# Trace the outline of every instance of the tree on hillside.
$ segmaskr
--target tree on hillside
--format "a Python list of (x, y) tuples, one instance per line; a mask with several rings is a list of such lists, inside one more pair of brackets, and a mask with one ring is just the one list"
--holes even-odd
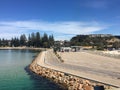
[(26, 34), (24, 34), (20, 36), (20, 46), (26, 46), (26, 43), (27, 39), (25, 35)]
[(45, 32), (42, 39), (43, 42), (48, 42), (48, 36)]
[(20, 46), (20, 40), (16, 37), (14, 38), (12, 38), (11, 43), (12, 48), (13, 47), (17, 47)]
[(5, 47), (6, 45), (5, 39), (3, 37), (2, 42), (2, 46)]
[(15, 38), (14, 41), (15, 42), (14, 45), (16, 47), (20, 46), (20, 40), (17, 38)]
[(2, 46), (2, 41), (0, 37), (0, 46)]
[(15, 46), (14, 45), (14, 39), (12, 37), (11, 42), (11, 47)]
[(31, 46), (35, 47), (35, 33), (32, 33), (31, 36)]
[(40, 47), (41, 46), (41, 42), (40, 33), (38, 31), (36, 34), (36, 38), (35, 43), (36, 41), (36, 47)]
[(114, 46), (112, 47), (117, 48), (119, 47), (116, 45), (120, 45), (116, 43), (118, 42), (115, 42), (111, 42), (114, 37), (115, 36), (97, 36), (83, 35), (78, 35), (74, 37), (70, 40), (72, 46), (77, 46), (75, 45), (82, 46), (92, 46), (94, 48), (101, 50), (109, 48), (110, 45), (113, 45), (113, 43), (115, 44), (114, 45)]
[(41, 45), (45, 48), (51, 47), (49, 46), (48, 37), (48, 36), (45, 32), (42, 38), (42, 44), (44, 45)]
[(54, 45), (54, 39), (53, 35), (49, 35), (49, 45), (52, 46)]
[(120, 42), (117, 42), (113, 43), (113, 48), (118, 49), (120, 48)]
[(53, 35), (49, 35), (49, 37), (45, 32), (43, 36), (40, 36), (40, 33), (38, 32), (34, 33), (29, 34), (28, 38), (27, 39), (25, 34), (22, 34), (19, 38), (15, 37), (10, 39), (12, 40), (6, 40), (3, 38), (4, 39), (0, 39), (0, 46), (5, 46), (3, 47), (7, 46), (16, 47), (21, 46), (25, 46), (32, 47), (30, 46), (35, 47), (41, 47), (48, 48), (54, 45), (54, 39)]
[(28, 39), (27, 46), (30, 47), (32, 46), (31, 41), (31, 35), (29, 33)]

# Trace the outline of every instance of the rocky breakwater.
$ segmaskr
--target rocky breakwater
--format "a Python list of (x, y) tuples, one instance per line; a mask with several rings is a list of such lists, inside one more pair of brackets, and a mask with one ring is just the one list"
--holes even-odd
[(35, 60), (30, 64), (29, 68), (35, 73), (39, 75), (47, 78), (62, 86), (62, 88), (63, 86), (65, 90), (94, 90), (94, 87), (97, 86), (105, 86), (103, 87), (107, 89), (111, 88), (110, 86), (99, 83), (92, 81), (81, 78), (73, 75), (68, 74), (58, 71), (48, 68), (44, 67), (41, 66), (36, 63), (36, 60)]

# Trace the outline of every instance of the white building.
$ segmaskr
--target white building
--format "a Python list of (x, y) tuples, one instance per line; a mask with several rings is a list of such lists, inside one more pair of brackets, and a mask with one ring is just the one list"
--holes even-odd
[(69, 47), (61, 47), (60, 50), (62, 52), (69, 52), (73, 50)]

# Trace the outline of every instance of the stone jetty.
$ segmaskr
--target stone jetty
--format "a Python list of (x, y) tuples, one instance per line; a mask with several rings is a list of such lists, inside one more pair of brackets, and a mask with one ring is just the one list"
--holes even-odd
[(29, 68), (35, 73), (39, 75), (47, 78), (60, 85), (60, 86), (64, 87), (65, 90), (94, 90), (94, 87), (97, 86), (103, 86), (105, 90), (106, 89), (109, 90), (111, 88), (113, 88), (109, 85), (107, 85), (100, 83), (90, 80), (84, 79), (80, 77), (79, 77), (69, 74), (63, 72), (57, 71), (53, 69), (48, 68), (38, 65), (36, 59), (30, 64)]

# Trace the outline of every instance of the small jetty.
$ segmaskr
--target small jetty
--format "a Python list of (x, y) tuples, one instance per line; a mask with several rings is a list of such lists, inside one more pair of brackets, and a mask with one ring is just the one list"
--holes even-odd
[[(39, 75), (47, 78), (53, 81), (61, 86), (66, 90), (100, 90), (100, 89), (96, 89), (98, 88), (102, 88), (101, 89), (102, 90), (115, 90), (119, 89), (119, 85), (113, 85), (109, 83), (101, 82), (93, 79), (93, 80), (88, 78), (82, 77), (79, 76), (81, 75), (75, 75), (78, 73), (73, 72), (72, 74), (72, 70), (68, 70), (65, 68), (60, 68), (60, 65), (62, 65), (62, 64), (59, 60), (58, 62), (58, 59), (54, 54), (52, 51), (42, 51), (33, 61), (30, 65), (29, 68), (35, 73)], [(54, 61), (56, 57), (56, 61), (55, 60), (52, 65), (52, 62), (50, 57), (54, 57)], [(57, 64), (57, 62), (61, 63), (61, 64), (59, 64), (55, 66), (53, 65), (56, 64)], [(47, 56), (48, 55), (50, 56)]]

